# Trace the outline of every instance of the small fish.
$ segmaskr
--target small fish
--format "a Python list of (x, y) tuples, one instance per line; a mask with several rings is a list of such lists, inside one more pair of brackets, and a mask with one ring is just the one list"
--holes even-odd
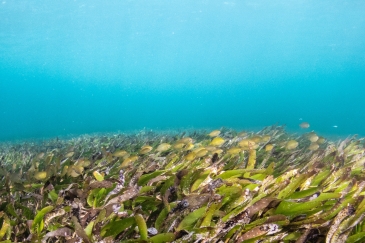
[(191, 152), (185, 156), (184, 159), (188, 161), (191, 161), (195, 159), (196, 155), (196, 153), (195, 152)]
[(144, 147), (143, 145), (139, 152), (141, 154), (146, 154), (150, 152), (151, 150), (152, 152), (152, 147), (148, 145), (145, 145)]
[(123, 150), (119, 150), (115, 151), (112, 155), (116, 157), (124, 157), (127, 153), (127, 151)]
[(325, 138), (321, 137), (319, 137), (317, 141), (318, 144), (323, 144), (325, 142)]
[(36, 178), (38, 180), (42, 180), (46, 178), (47, 176), (47, 172), (43, 171), (39, 171), (41, 172), (37, 172), (34, 176), (34, 178)]
[(74, 154), (74, 152), (72, 151), (70, 152), (68, 152), (65, 156), (65, 158), (71, 158)]
[(265, 142), (263, 143), (267, 142), (272, 138), (270, 137), (272, 136), (266, 135), (261, 138), (261, 142)]
[(171, 145), (167, 143), (163, 143), (159, 145), (156, 149), (156, 151), (160, 152), (164, 152), (168, 150), (169, 148), (170, 150)]
[(285, 147), (286, 149), (290, 150), (295, 149), (298, 145), (299, 143), (298, 142), (294, 140), (289, 140), (291, 141), (288, 141)]
[(221, 133), (220, 130), (214, 130), (208, 134), (210, 137), (215, 137), (219, 135)]
[(310, 124), (307, 122), (303, 122), (298, 125), (303, 129), (306, 129), (310, 127)]
[(194, 144), (190, 143), (188, 144), (186, 144), (183, 149), (184, 151), (188, 151), (192, 149), (194, 146)]
[(235, 155), (240, 153), (241, 151), (242, 153), (242, 148), (234, 147), (233, 147), (228, 150), (227, 151), (228, 154)]
[(318, 143), (312, 142), (314, 143), (311, 143), (309, 147), (307, 148), (312, 151), (316, 151), (319, 147)]
[(256, 142), (252, 141), (254, 140), (246, 139), (241, 140), (238, 144), (241, 147), (245, 149), (249, 148), (250, 149), (255, 149)]
[(136, 161), (139, 157), (137, 156), (132, 156), (125, 158), (120, 166), (121, 167), (125, 167)]
[(203, 157), (204, 156), (208, 153), (208, 150), (207, 150), (203, 148), (203, 149), (200, 150), (196, 152), (196, 157), (199, 158)]
[(215, 137), (211, 142), (210, 145), (214, 146), (218, 146), (222, 145), (225, 141), (223, 138), (219, 137)]
[(319, 138), (317, 134), (313, 132), (311, 132), (307, 134), (307, 138), (313, 143), (315, 143)]
[(189, 137), (184, 137), (186, 138), (182, 138), (177, 142), (181, 142), (185, 144), (193, 143), (193, 139)]
[(334, 128), (338, 128), (338, 126), (336, 125), (331, 126)]
[(262, 138), (263, 137), (257, 135), (252, 137), (249, 139), (257, 144), (261, 142)]
[(273, 144), (267, 144), (265, 147), (265, 151), (271, 151), (273, 148)]

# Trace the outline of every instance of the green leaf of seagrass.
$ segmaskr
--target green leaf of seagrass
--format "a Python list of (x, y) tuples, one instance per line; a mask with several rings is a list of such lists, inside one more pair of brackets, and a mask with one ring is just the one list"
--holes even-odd
[[(161, 211), (157, 218), (155, 222), (155, 228), (159, 231), (161, 228), (163, 224), (169, 213), (168, 209), (165, 206)], [(176, 206), (176, 203), (175, 202), (174, 204), (170, 206), (174, 207)]]
[(221, 205), (220, 203), (215, 202), (210, 205), (208, 210), (200, 226), (201, 227), (207, 227), (211, 225), (211, 221), (213, 216), (215, 212)]
[(306, 202), (301, 202), (297, 203), (297, 202), (282, 201), (278, 206), (275, 211), (276, 214), (283, 214), (288, 216), (292, 216), (301, 214), (305, 214), (305, 213), (310, 211), (321, 205), (322, 205), (322, 201), (325, 201), (331, 199), (336, 199), (342, 196), (338, 193), (321, 193), (316, 199)]
[(103, 227), (102, 230), (102, 234), (100, 234), (104, 237), (113, 236), (115, 236), (122, 232), (126, 229), (131, 226), (135, 223), (135, 218), (133, 217), (127, 217), (129, 218), (124, 218), (120, 220), (110, 222)]
[(54, 191), (56, 190), (53, 190), (48, 193), (48, 198), (51, 199), (52, 202), (56, 202), (58, 198), (58, 194)]
[(201, 170), (197, 170), (195, 171), (193, 170), (191, 171), (181, 179), (181, 185), (180, 183), (181, 189), (184, 195), (188, 195), (190, 192), (191, 186), (194, 181), (195, 180), (197, 179), (201, 172)]
[(3, 222), (1, 227), (0, 230), (0, 240), (4, 237), (10, 227), (10, 221), (7, 215), (2, 212), (0, 214), (0, 218), (3, 218)]
[(142, 175), (139, 179), (137, 183), (139, 186), (143, 186), (147, 184), (148, 182), (149, 181), (154, 178), (165, 173), (165, 170), (159, 170), (148, 174)]
[(78, 219), (74, 216), (72, 216), (72, 221), (74, 225), (76, 234), (83, 239), (84, 242), (89, 243), (90, 243), (89, 237), (88, 236), (85, 231), (82, 227), (78, 221)]
[(91, 237), (93, 228), (94, 226), (95, 221), (91, 221), (87, 226), (84, 231), (85, 231), (86, 235), (89, 237)]
[[(47, 213), (53, 210), (54, 207), (52, 206), (47, 206), (45, 207), (37, 213), (33, 221), (32, 230), (35, 231), (40, 225), (40, 224), (44, 217), (46, 213)], [(42, 230), (41, 228), (40, 231)]]
[(141, 237), (139, 237), (143, 240), (147, 240), (148, 235), (146, 222), (145, 221), (142, 215), (140, 214), (136, 214), (135, 216), (135, 220), (137, 224), (139, 231)]
[(10, 203), (8, 203), (6, 207), (6, 212), (14, 217), (18, 218), (19, 217), (17, 213), (16, 214), (14, 206)]
[(16, 203), (15, 205), (16, 207), (21, 209), (22, 211), (22, 215), (26, 217), (27, 220), (30, 220), (34, 218), (34, 214), (32, 210), (27, 207), (24, 206), (19, 203)]
[(205, 215), (206, 209), (208, 207), (204, 206), (188, 214), (180, 223), (176, 231), (185, 230), (189, 231), (190, 230), (193, 228), (194, 228), (194, 224), (201, 218)]
[(346, 241), (346, 243), (351, 243), (364, 242), (365, 236), (365, 232), (359, 232), (361, 233), (357, 233), (348, 237)]
[(325, 170), (323, 171), (322, 171), (318, 174), (316, 175), (312, 181), (311, 185), (312, 187), (316, 187), (331, 174), (331, 171), (329, 170)]
[(154, 236), (149, 239), (152, 243), (160, 243), (171, 242), (175, 240), (175, 234), (171, 233), (160, 233), (162, 234), (158, 234)]
[(289, 185), (288, 185), (280, 191), (277, 197), (279, 199), (283, 199), (291, 195), (302, 182), (307, 179), (307, 175), (305, 174), (303, 174), (296, 177), (293, 179), (292, 180)]
[(306, 190), (305, 190), (292, 193), (291, 195), (286, 198), (291, 199), (298, 199), (306, 197), (312, 195), (317, 192), (318, 192), (319, 189), (317, 188), (311, 188)]
[(224, 186), (220, 187), (217, 191), (217, 193), (223, 197), (222, 204), (223, 205), (232, 203), (233, 201), (234, 200), (240, 197), (243, 193), (241, 186), (237, 185), (233, 185), (231, 186)]
[(231, 178), (239, 177), (243, 175), (243, 173), (248, 172), (246, 171), (250, 171), (246, 169), (237, 169), (235, 170), (229, 170), (225, 171), (217, 176), (216, 178), (226, 179)]
[(204, 171), (200, 174), (198, 179), (193, 183), (190, 190), (192, 191), (190, 192), (193, 192), (199, 189), (200, 184), (205, 180), (206, 180), (209, 175), (211, 171), (212, 170), (206, 170)]

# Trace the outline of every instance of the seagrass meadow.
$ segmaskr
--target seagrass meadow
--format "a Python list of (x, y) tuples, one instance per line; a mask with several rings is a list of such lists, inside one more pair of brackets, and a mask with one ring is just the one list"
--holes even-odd
[(261, 242), (327, 242), (365, 242), (365, 224), (363, 220), (365, 215), (365, 147), (363, 138), (351, 137), (338, 141), (330, 141), (311, 132), (300, 135), (287, 133), (283, 126), (268, 126), (257, 132), (239, 132), (225, 128), (212, 131), (194, 130), (162, 132), (144, 131), (132, 134), (85, 135), (69, 139), (53, 139), (34, 142), (2, 143), (0, 147), (0, 242), (87, 242), (103, 243), (114, 242)]

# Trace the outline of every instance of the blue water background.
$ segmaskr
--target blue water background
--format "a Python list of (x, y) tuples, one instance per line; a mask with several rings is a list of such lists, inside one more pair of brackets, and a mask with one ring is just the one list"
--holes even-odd
[(365, 2), (361, 0), (276, 0), (238, 0), (234, 1), (174, 0), (97, 1), (93, 0), (69, 1), (23, 0), (3, 0), (0, 4), (0, 141), (49, 137), (84, 133), (126, 131), (142, 129), (211, 128), (229, 127), (237, 129), (257, 129), (277, 123), (286, 125), (290, 132), (303, 132), (298, 125), (303, 121), (309, 122), (312, 130), (326, 136), (346, 136), (352, 134), (365, 135), (365, 100)]

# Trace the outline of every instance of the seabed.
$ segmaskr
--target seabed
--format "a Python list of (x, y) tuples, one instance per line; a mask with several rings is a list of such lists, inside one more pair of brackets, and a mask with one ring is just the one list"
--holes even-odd
[(87, 135), (65, 140), (55, 139), (35, 142), (9, 143), (0, 144), (0, 243), (21, 242), (93, 242), (97, 243), (120, 242), (268, 242), (365, 242), (365, 172), (365, 140), (354, 137), (339, 141), (329, 141), (313, 132), (298, 135), (286, 133), (283, 126), (269, 126), (258, 132), (239, 132), (229, 129), (160, 133), (145, 131), (133, 134)]

